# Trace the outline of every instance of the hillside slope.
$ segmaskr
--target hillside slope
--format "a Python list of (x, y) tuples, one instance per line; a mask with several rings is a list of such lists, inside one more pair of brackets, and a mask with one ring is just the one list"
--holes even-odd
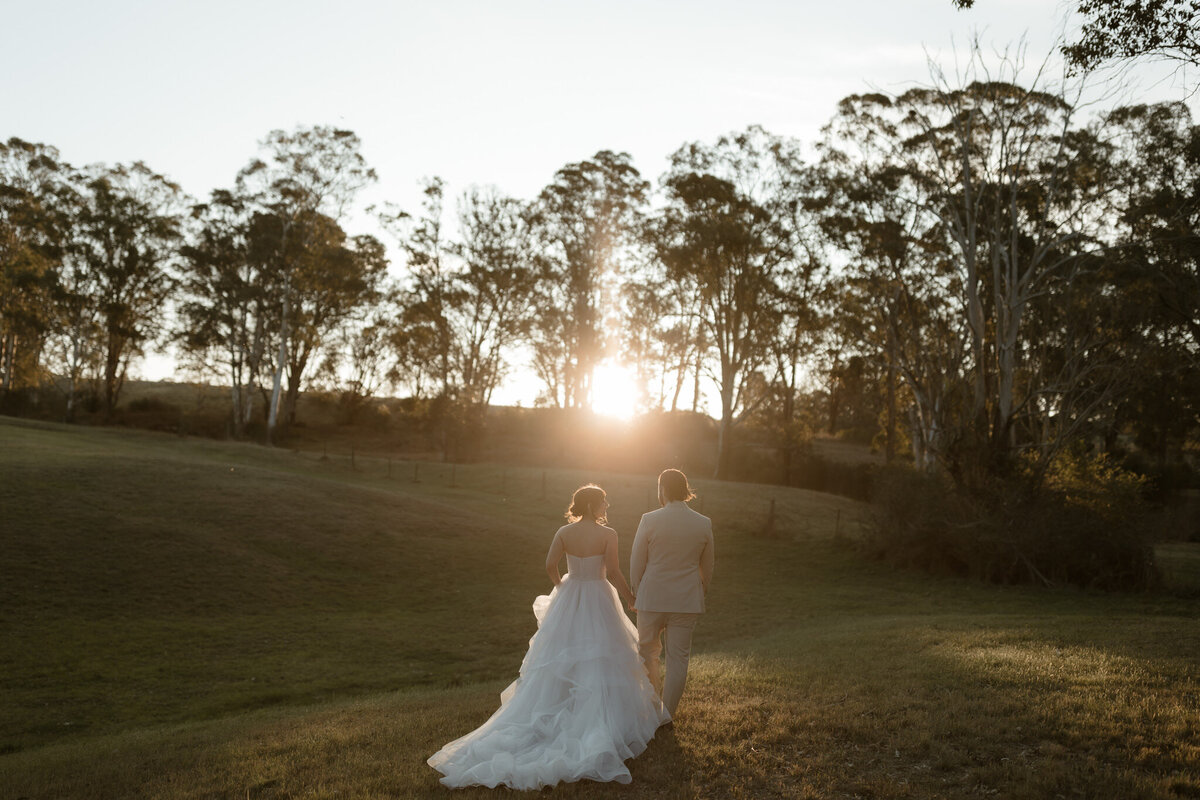
[[(417, 797), (440, 793), (425, 756), (487, 718), (518, 665), (534, 625), (529, 603), (548, 588), (541, 560), (572, 488), (593, 479), (609, 489), (626, 559), (636, 520), (652, 501), (653, 476), (335, 460), (290, 452), (149, 434), (22, 423), (0, 418), (0, 503), (4, 519), (0, 560), (0, 788), (13, 797)], [(697, 629), (694, 664), (679, 723), (632, 763), (633, 786), (561, 786), (563, 796), (682, 797), (958, 797), (975, 790), (1009, 796), (1178, 797), (1200, 792), (1197, 601), (981, 586), (896, 572), (862, 560), (843, 542), (862, 510), (846, 499), (777, 487), (699, 482), (700, 502), (717, 529), (717, 568), (708, 613)], [(763, 536), (773, 499), (775, 524)]]

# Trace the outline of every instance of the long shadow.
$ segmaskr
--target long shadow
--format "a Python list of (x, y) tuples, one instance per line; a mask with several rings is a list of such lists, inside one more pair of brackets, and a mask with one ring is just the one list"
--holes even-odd
[(914, 757), (915, 767), (939, 772), (965, 789), (1033, 797), (1080, 796), (1103, 798), (1158, 797), (1200, 797), (1200, 750), (1194, 744), (1195, 720), (1200, 718), (1200, 701), (1195, 688), (1200, 680), (1200, 639), (1194, 626), (1161, 618), (1082, 620), (1050, 614), (1045, 619), (974, 627), (943, 627), (932, 635), (914, 637), (915, 649), (898, 657), (908, 661), (921, 695), (915, 705), (892, 707), (888, 748)]

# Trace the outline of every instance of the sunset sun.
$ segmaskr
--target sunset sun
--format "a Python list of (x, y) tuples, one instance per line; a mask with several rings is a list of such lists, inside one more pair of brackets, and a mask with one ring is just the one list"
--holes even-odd
[(627, 367), (619, 363), (605, 362), (595, 370), (591, 408), (597, 414), (624, 420), (632, 418), (636, 414), (639, 389), (634, 373)]

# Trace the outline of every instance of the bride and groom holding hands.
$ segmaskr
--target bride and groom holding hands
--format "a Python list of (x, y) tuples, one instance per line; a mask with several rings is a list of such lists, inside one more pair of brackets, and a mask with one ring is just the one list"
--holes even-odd
[[(617, 532), (606, 526), (607, 498), (602, 488), (590, 484), (575, 491), (567, 516), (569, 522), (554, 534), (545, 566), (554, 587), (549, 595), (537, 597), (533, 606), (539, 629), (531, 639), (517, 679), (502, 692), (500, 708), (481, 727), (449, 743), (427, 761), (444, 776), (440, 782), (449, 787), (505, 785), (515, 789), (534, 789), (579, 780), (631, 782), (624, 760), (641, 754), (659, 726), (671, 723), (684, 689), (692, 634), (712, 575), (714, 551), (711, 520), (687, 507), (693, 496), (684, 473), (670, 468), (658, 476), (659, 509), (644, 514), (634, 537), (628, 584), (619, 566)], [(637, 615), (636, 628), (622, 609), (620, 599)], [(565, 555), (568, 573), (561, 577), (558, 566)], [(665, 680), (662, 674), (665, 635)]]

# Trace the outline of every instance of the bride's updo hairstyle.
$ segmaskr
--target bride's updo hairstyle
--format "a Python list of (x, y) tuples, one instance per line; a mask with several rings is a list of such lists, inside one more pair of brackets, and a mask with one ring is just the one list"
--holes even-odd
[(689, 501), (696, 498), (690, 487), (686, 475), (677, 469), (668, 469), (659, 474), (659, 485), (666, 502), (681, 501)]
[(606, 493), (600, 487), (593, 484), (588, 484), (577, 489), (573, 495), (571, 504), (565, 515), (568, 521), (573, 523), (587, 517), (602, 525), (607, 523), (606, 516), (596, 516), (592, 509), (599, 508), (601, 504), (606, 498)]

